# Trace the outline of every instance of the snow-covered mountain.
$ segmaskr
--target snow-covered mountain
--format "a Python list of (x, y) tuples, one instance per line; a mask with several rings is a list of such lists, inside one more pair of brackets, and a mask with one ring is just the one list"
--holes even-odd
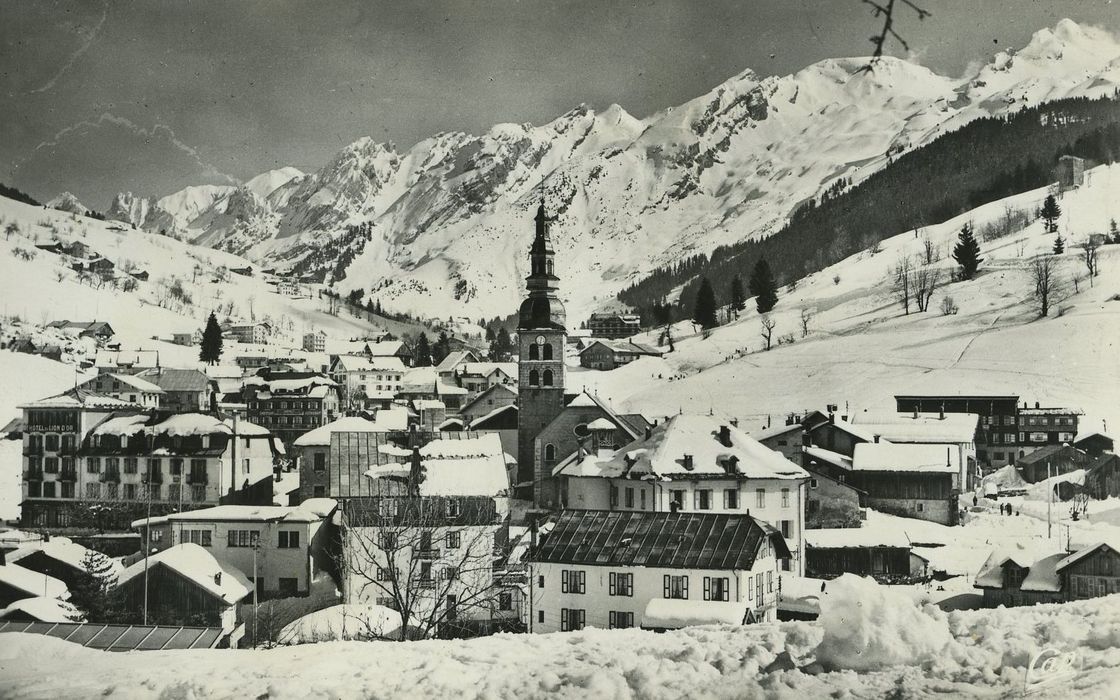
[(45, 206), (49, 208), (74, 214), (85, 216), (89, 210), (74, 194), (66, 191), (47, 202)]
[[(501, 316), (513, 310), (521, 292), (534, 210), (541, 197), (559, 218), (555, 231), (561, 290), (574, 320), (654, 267), (778, 229), (795, 207), (841, 177), (858, 181), (883, 166), (890, 158), (975, 119), (1065, 97), (1111, 95), (1120, 83), (1120, 42), (1108, 32), (1066, 20), (1035, 33), (1026, 48), (1003, 51), (963, 78), (948, 78), (902, 59), (886, 58), (867, 73), (867, 59), (832, 59), (816, 63), (793, 75), (762, 78), (747, 70), (694, 100), (639, 120), (615, 104), (599, 113), (583, 105), (544, 125), (498, 124), (484, 134), (440, 133), (404, 151), (365, 137), (345, 147), (317, 172), (305, 175), (291, 168), (269, 172), (240, 187), (193, 187), (155, 201), (120, 194), (108, 216), (287, 269), (326, 275), (343, 292), (362, 286), (385, 306), (431, 315)], [(339, 259), (347, 261), (341, 282), (335, 276)], [(346, 228), (359, 225), (367, 232), (357, 236)]]

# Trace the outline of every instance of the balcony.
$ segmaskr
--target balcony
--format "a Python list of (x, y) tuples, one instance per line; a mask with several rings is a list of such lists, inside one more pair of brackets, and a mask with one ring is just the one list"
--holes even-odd
[(435, 587), (435, 580), (431, 578), (423, 579), (424, 578), (417, 580), (417, 587), (421, 589), (431, 589)]
[(23, 476), (24, 481), (43, 481), (43, 473), (42, 469), (31, 469), (24, 471)]
[(63, 469), (60, 474), (60, 481), (73, 482), (77, 481), (77, 469)]
[(208, 484), (208, 478), (206, 473), (192, 473), (187, 476), (186, 483), (193, 485), (204, 485)]
[(76, 445), (70, 444), (63, 444), (59, 450), (59, 454), (70, 456), (77, 454), (78, 450)]
[(428, 548), (426, 549), (417, 549), (414, 553), (415, 558), (421, 560), (434, 560), (439, 558), (439, 549), (433, 548)]
[(34, 445), (30, 444), (25, 446), (23, 450), (23, 456), (38, 456), (43, 455), (44, 451), (42, 444)]
[(99, 482), (120, 483), (120, 472), (115, 470), (111, 471), (104, 471), (99, 474)]
[(160, 484), (164, 483), (164, 480), (162, 471), (156, 470), (153, 469), (151, 472), (143, 472), (141, 476), (141, 483), (148, 484)]

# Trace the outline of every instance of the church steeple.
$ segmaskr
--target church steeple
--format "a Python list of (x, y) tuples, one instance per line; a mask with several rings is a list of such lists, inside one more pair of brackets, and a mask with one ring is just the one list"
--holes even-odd
[(519, 315), (519, 329), (564, 329), (566, 318), (565, 310), (556, 293), (559, 287), (559, 279), (555, 273), (555, 252), (553, 248), (550, 233), (551, 224), (555, 221), (555, 217), (549, 217), (542, 202), (538, 208), (535, 218), (535, 235), (530, 250), (530, 273), (526, 278), (526, 287), (529, 295), (522, 304)]

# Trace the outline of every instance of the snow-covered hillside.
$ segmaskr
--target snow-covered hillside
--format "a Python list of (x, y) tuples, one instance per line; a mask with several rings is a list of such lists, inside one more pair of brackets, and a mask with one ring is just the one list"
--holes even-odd
[[(331, 271), (341, 250), (311, 264), (312, 256), (331, 245), (355, 256), (339, 289), (370, 288), (385, 306), (443, 317), (449, 313), (488, 317), (512, 312), (521, 292), (533, 211), (541, 196), (560, 217), (555, 229), (562, 297), (576, 320), (641, 275), (662, 264), (776, 230), (795, 207), (841, 177), (857, 182), (884, 165), (888, 159), (978, 117), (1005, 113), (1055, 98), (1111, 94), (1120, 83), (1120, 43), (1105, 31), (1064, 20), (1035, 34), (1026, 48), (999, 52), (990, 62), (956, 80), (903, 60), (886, 58), (870, 73), (862, 71), (867, 59), (828, 59), (789, 76), (760, 78), (748, 70), (689, 102), (639, 120), (615, 104), (601, 113), (581, 106), (545, 125), (500, 124), (481, 135), (443, 132), (399, 153), (394, 146), (363, 138), (347, 146), (318, 171), (307, 176), (291, 169), (267, 173), (243, 187), (193, 187), (155, 201), (123, 193), (110, 210), (111, 217), (284, 267), (302, 262), (306, 270)], [(369, 223), (371, 238), (344, 238), (346, 226)]]
[[(676, 350), (661, 359), (646, 358), (610, 373), (571, 368), (569, 387), (593, 387), (620, 407), (656, 417), (685, 412), (714, 412), (742, 419), (749, 430), (783, 418), (785, 414), (836, 403), (846, 412), (892, 408), (895, 393), (990, 392), (1017, 394), (1027, 401), (1082, 408), (1086, 431), (1120, 426), (1120, 245), (1106, 245), (1099, 249), (1100, 273), (1090, 286), (1077, 246), (1092, 233), (1107, 232), (1111, 219), (1120, 219), (1120, 164), (1088, 170), (1084, 186), (1061, 195), (1062, 216), (1059, 223), (1068, 251), (1057, 259), (1063, 292), (1048, 318), (1039, 319), (1031, 298), (1034, 285), (1029, 268), (1030, 256), (1051, 250), (1055, 236), (1044, 233), (1041, 219), (1012, 235), (981, 242), (984, 261), (975, 280), (948, 284), (935, 291), (929, 312), (906, 315), (891, 291), (890, 274), (901, 254), (921, 257), (927, 236), (940, 260), (934, 264), (945, 282), (954, 264), (948, 255), (962, 226), (970, 221), (978, 231), (1018, 210), (1032, 216), (1048, 192), (1044, 188), (994, 202), (954, 219), (883, 241), (881, 252), (865, 251), (800, 281), (794, 290), (782, 289), (772, 316), (776, 323), (774, 349), (765, 353), (760, 321), (751, 301), (739, 320), (715, 330), (707, 340), (696, 334), (690, 322), (675, 325)], [(944, 297), (951, 297), (959, 311), (945, 316), (940, 309)], [(811, 313), (808, 337), (802, 337), (801, 310)], [(792, 336), (793, 344), (777, 344), (783, 336)], [(645, 338), (656, 343), (657, 333)]]

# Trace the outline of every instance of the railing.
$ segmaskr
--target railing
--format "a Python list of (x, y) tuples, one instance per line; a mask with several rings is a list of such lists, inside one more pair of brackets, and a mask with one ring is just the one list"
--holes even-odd
[(419, 549), (415, 550), (414, 555), (417, 559), (424, 560), (434, 560), (439, 558), (439, 549), (433, 548), (429, 548), (425, 549)]
[(192, 473), (187, 476), (186, 483), (193, 485), (204, 485), (208, 484), (208, 478), (206, 473)]
[(106, 471), (99, 473), (99, 481), (104, 482), (109, 482), (120, 483), (120, 472), (115, 470), (111, 471)]
[(60, 478), (61, 481), (67, 481), (72, 482), (77, 481), (77, 469), (65, 469), (61, 471)]
[(43, 469), (32, 469), (24, 471), (23, 476), (24, 480), (31, 481), (39, 481), (43, 480)]
[(417, 581), (418, 588), (425, 589), (430, 589), (435, 587), (435, 580), (430, 578), (426, 579), (421, 579)]
[(24, 447), (23, 454), (26, 456), (35, 456), (42, 455), (44, 452), (43, 446), (41, 445), (28, 445)]
[(59, 453), (63, 455), (74, 455), (77, 453), (78, 449), (76, 445), (64, 445), (60, 447)]

